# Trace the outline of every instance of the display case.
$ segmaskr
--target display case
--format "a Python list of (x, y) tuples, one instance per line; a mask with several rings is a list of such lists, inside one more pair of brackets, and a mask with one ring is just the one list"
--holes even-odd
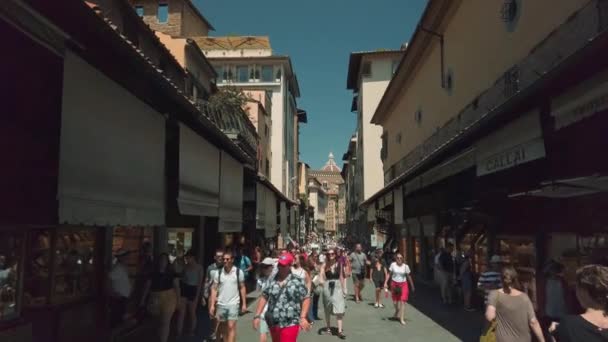
[(26, 252), (28, 257), (25, 266), (23, 299), (25, 307), (36, 307), (48, 305), (63, 304), (82, 299), (94, 295), (97, 284), (95, 268), (98, 264), (94, 257), (98, 246), (98, 229), (90, 227), (62, 227), (58, 228), (34, 230), (28, 230)]
[(21, 303), (19, 297), (22, 285), (22, 279), (24, 244), (24, 233), (16, 231), (0, 231), (0, 323), (14, 319), (20, 316)]
[(195, 236), (195, 228), (168, 228), (168, 239), (169, 257), (172, 262), (178, 255), (182, 255), (193, 248), (194, 244), (193, 244)]
[(150, 263), (152, 256), (152, 249), (154, 238), (154, 232), (152, 227), (115, 227), (113, 230), (113, 238), (112, 249), (113, 253), (120, 249), (131, 252), (126, 257), (126, 262), (128, 267), (130, 279), (133, 281), (139, 273), (145, 273), (144, 268), (146, 267), (146, 263)]

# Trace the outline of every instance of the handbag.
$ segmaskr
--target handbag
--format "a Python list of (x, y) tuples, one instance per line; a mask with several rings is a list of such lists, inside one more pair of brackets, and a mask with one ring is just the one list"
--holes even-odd
[(479, 342), (496, 342), (496, 331), (497, 321), (493, 320), (488, 326), (487, 330), (480, 336)]
[(401, 297), (402, 295), (402, 290), (403, 290), (401, 286), (394, 286), (392, 290), (393, 295), (396, 297)]

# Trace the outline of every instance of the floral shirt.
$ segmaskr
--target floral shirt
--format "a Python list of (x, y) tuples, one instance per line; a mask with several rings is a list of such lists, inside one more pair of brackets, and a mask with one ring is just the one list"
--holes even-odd
[(265, 288), (262, 295), (268, 300), (268, 307), (267, 318), (272, 318), (272, 322), (267, 319), (267, 325), (281, 328), (290, 326), (299, 325), (301, 311), (302, 301), (308, 297), (308, 291), (304, 280), (290, 274), (286, 279), (283, 289), (277, 280), (273, 281), (271, 285)]

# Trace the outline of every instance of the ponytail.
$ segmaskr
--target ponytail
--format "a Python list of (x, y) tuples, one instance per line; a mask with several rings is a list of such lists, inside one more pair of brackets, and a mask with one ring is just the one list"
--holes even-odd
[(501, 273), (503, 291), (507, 294), (511, 293), (512, 288), (520, 289), (520, 285), (517, 272), (512, 266), (504, 266)]

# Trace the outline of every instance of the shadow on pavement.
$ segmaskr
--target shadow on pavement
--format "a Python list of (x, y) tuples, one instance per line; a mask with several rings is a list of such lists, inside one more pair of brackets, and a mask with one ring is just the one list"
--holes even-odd
[(485, 323), (482, 312), (468, 312), (463, 309), (461, 305), (446, 306), (441, 303), (438, 289), (419, 283), (416, 286), (416, 292), (411, 295), (409, 304), (460, 339), (465, 342), (477, 342)]

